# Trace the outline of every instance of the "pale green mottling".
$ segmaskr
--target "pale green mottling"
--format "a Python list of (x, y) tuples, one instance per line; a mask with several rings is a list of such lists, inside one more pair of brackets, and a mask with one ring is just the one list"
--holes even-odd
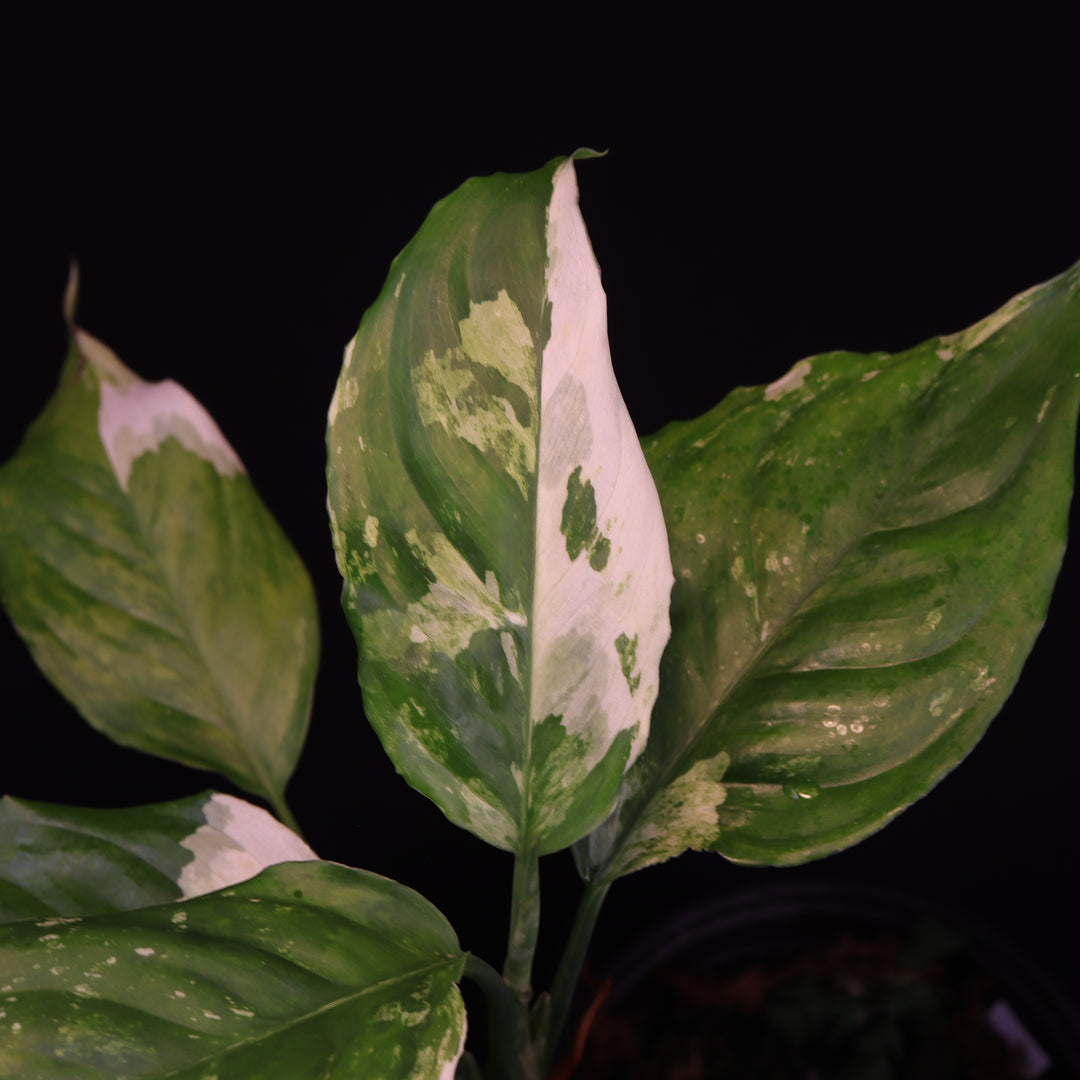
[(512, 678), (517, 681), (520, 681), (520, 675), (517, 646), (513, 635), (504, 630), (500, 635), (500, 642)]
[(376, 1023), (391, 1023), (398, 1024), (405, 1028), (414, 1027), (424, 1022), (430, 1014), (431, 1010), (428, 1004), (414, 1010), (409, 1010), (403, 1001), (386, 1002), (376, 1013), (372, 1021)]
[(433, 535), (428, 548), (413, 529), (405, 536), (411, 549), (427, 566), (433, 579), (429, 592), (402, 611), (388, 608), (372, 614), (365, 628), (371, 646), (383, 655), (400, 656), (411, 645), (410, 662), (419, 665), (429, 662), (434, 651), (454, 657), (466, 648), (474, 634), (485, 629), (505, 630), (512, 626), (521, 627), (526, 624), (526, 615), (503, 604), (497, 580), (489, 573), (483, 582), (443, 533)]
[(760, 617), (756, 585), (747, 571), (743, 556), (736, 556), (732, 561), (730, 570), (731, 576), (736, 583), (741, 586), (746, 596), (753, 601), (755, 623), (760, 624)]
[[(445, 431), (467, 442), (499, 462), (512, 477), (524, 497), (528, 498), (536, 476), (538, 426), (536, 357), (532, 336), (517, 307), (503, 289), (495, 300), (471, 304), (470, 315), (458, 325), (462, 344), (439, 357), (430, 351), (411, 372), (418, 413), (425, 426), (441, 425)], [(480, 383), (477, 368), (488, 368), (521, 392), (527, 407), (515, 410), (514, 402)]]
[(536, 695), (535, 714), (538, 721), (549, 715), (560, 717), (568, 732), (585, 737), (586, 744), (606, 750), (609, 740), (609, 718), (602, 706), (606, 701), (609, 677), (618, 669), (612, 661), (618, 662), (613, 646), (606, 655), (597, 640), (581, 630), (574, 629), (552, 640), (543, 653), (541, 664), (534, 681)]
[(621, 669), (632, 695), (636, 691), (640, 682), (640, 673), (634, 674), (636, 663), (636, 654), (639, 636), (635, 633), (631, 639), (624, 631), (616, 639), (615, 644), (620, 660)]
[(355, 405), (359, 395), (359, 382), (355, 377), (343, 380), (341, 384), (341, 390), (340, 407), (348, 409)]
[(513, 842), (517, 834), (517, 827), (502, 808), (493, 805), (492, 798), (486, 787), (476, 782), (463, 782), (456, 792), (464, 805), (474, 834), (490, 838), (490, 842), (507, 850), (513, 850)]
[[(698, 761), (691, 768), (660, 791), (651, 804), (649, 814), (625, 840), (614, 862), (608, 869), (608, 877), (613, 878), (674, 858), (687, 849), (704, 850), (714, 846), (719, 829), (717, 810), (726, 800), (726, 789), (722, 780), (730, 762), (729, 754), (722, 752), (714, 757)], [(591, 860), (599, 866), (607, 857), (607, 852), (590, 850)], [(590, 838), (590, 849), (599, 845)], [(597, 836), (602, 844), (604, 838), (602, 833)], [(616, 821), (617, 813), (610, 820)]]
[(442, 1037), (438, 1045), (426, 1044), (418, 1049), (413, 1074), (419, 1080), (453, 1080), (458, 1062), (464, 1050), (467, 1027), (464, 1005), (459, 993), (455, 989), (449, 998), (435, 1004), (436, 1021), (442, 1028)]
[(1050, 405), (1057, 388), (1056, 384), (1051, 386), (1041, 406), (1037, 415), (1037, 423), (1041, 424)]
[(373, 515), (368, 515), (364, 523), (364, 538), (369, 548), (373, 548), (377, 545), (379, 530), (379, 523), (377, 518)]
[[(483, 780), (475, 778), (464, 779), (458, 778), (447, 790), (456, 811), (464, 815), (473, 831), (505, 850), (512, 850), (516, 827), (508, 815)], [(395, 736), (404, 751), (440, 760), (445, 755), (454, 736), (452, 730), (444, 725), (429, 725), (425, 726), (427, 746), (420, 740), (416, 717), (425, 717), (424, 710), (413, 700), (399, 708)]]
[(473, 361), (492, 368), (501, 373), (509, 382), (525, 391), (531, 403), (535, 405), (537, 398), (537, 377), (534, 344), (531, 332), (525, 323), (521, 313), (505, 290), (499, 290), (496, 300), (471, 304), (470, 317), (462, 321), (459, 327), (463, 351)]
[(541, 471), (541, 481), (556, 487), (577, 467), (591, 456), (593, 451), (593, 437), (588, 400), (583, 382), (568, 372), (560, 380), (544, 407), (544, 422), (542, 426), (540, 444), (544, 467)]

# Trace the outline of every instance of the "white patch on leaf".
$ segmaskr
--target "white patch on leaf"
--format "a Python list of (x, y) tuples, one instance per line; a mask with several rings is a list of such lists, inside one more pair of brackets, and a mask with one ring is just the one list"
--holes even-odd
[[(633, 733), (628, 768), (644, 746), (658, 686), (659, 659), (670, 634), (668, 614), (673, 579), (666, 530), (656, 489), (613, 373), (607, 334), (606, 299), (579, 205), (572, 159), (556, 169), (547, 219), (547, 292), (550, 304), (550, 335), (541, 358), (541, 411), (537, 498), (537, 560), (532, 621), (533, 654), (530, 711), (535, 723), (555, 714), (570, 734), (582, 737), (588, 767), (599, 761), (622, 730)], [(631, 690), (616, 643), (620, 635), (636, 640), (635, 692)], [(570, 683), (564, 678), (567, 643), (576, 642), (575, 669), (588, 675)]]
[(315, 860), (318, 856), (300, 838), (266, 811), (230, 795), (214, 794), (201, 809), (206, 823), (180, 842), (181, 846), (192, 852), (195, 857), (183, 867), (178, 883), (185, 898), (201, 895), (247, 880), (269, 866), (282, 862)]
[(764, 391), (764, 400), (773, 401), (792, 391), (802, 388), (806, 378), (812, 369), (811, 360), (805, 359), (798, 362), (782, 377), (767, 386)]
[(173, 437), (186, 449), (207, 461), (222, 475), (233, 476), (244, 472), (242, 462), (207, 411), (188, 391), (174, 381), (146, 382), (130, 371), (108, 347), (79, 328), (74, 328), (74, 338), (79, 352), (98, 376), (100, 388), (98, 432), (113, 470), (121, 486), (126, 492), (133, 463), (144, 454), (156, 452), (165, 440)]
[(365, 541), (369, 548), (374, 548), (378, 542), (379, 526), (378, 518), (372, 515), (368, 515), (365, 519), (363, 532)]
[(1027, 308), (1034, 295), (1046, 287), (1044, 283), (1027, 289), (1009, 299), (1002, 307), (971, 327), (954, 334), (941, 336), (938, 343), (945, 348), (937, 350), (940, 357), (945, 350), (951, 353), (974, 350), (986, 340), (1005, 326)]

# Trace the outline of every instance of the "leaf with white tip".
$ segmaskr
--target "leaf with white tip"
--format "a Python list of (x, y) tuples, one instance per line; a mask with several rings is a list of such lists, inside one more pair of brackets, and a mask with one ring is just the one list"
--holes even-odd
[(1080, 379), (1080, 265), (1025, 293), (974, 327), (895, 355), (831, 353), (804, 360), (771, 386), (740, 389), (698, 420), (671, 425), (645, 443), (670, 528), (676, 582), (672, 598), (672, 633), (647, 752), (629, 775), (618, 812), (574, 851), (585, 877), (604, 881), (698, 847), (748, 863), (794, 863), (830, 854), (872, 833), (928, 790), (969, 752), (1013, 687), (1044, 619), (1065, 546)]
[(392, 267), (386, 285), (349, 346), (329, 413), (329, 509), (338, 564), (345, 579), (343, 605), (358, 641), (365, 710), (399, 771), (455, 822), (505, 850), (548, 852), (564, 847), (597, 825), (611, 809), (624, 773), (645, 745), (659, 662), (669, 630), (670, 557), (656, 491), (612, 373), (606, 333), (606, 299), (579, 209), (572, 161), (558, 160), (533, 173), (473, 179), (438, 204)]
[(133, 911), (70, 919), (26, 920), (0, 927), (0, 968), (5, 992), (0, 1000), (0, 1075), (48, 1080), (114, 1080), (118, 1077), (170, 1080), (349, 1080), (358, 1076), (450, 1080), (465, 1040), (465, 1013), (457, 985), (465, 958), (448, 923), (435, 908), (412, 890), (376, 875), (325, 862), (277, 864), (250, 881), (199, 898)]
[(263, 809), (229, 795), (208, 792), (161, 804), (121, 809), (89, 809), (25, 801), (9, 797), (0, 800), (0, 924), (27, 918), (71, 917), (135, 909), (212, 891), (249, 879), (268, 866), (285, 861), (313, 860), (318, 857), (302, 840)]
[(149, 383), (136, 376), (103, 344), (72, 324), (71, 346), (57, 390), (13, 457), (0, 470), (0, 598), (43, 672), (94, 727), (123, 744), (220, 773), (282, 808), (284, 788), (299, 755), (308, 719), (318, 650), (317, 612), (311, 583), (292, 546), (258, 497), (238, 458), (208, 413), (187, 391), (172, 381)]

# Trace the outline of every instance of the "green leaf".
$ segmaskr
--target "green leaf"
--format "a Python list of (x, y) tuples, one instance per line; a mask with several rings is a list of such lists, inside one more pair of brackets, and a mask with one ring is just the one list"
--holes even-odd
[(657, 495), (610, 367), (604, 293), (580, 212), (572, 161), (556, 160), (534, 173), (473, 179), (435, 207), (415, 238), (394, 262), (384, 289), (348, 348), (330, 412), (328, 477), (331, 525), (344, 586), (343, 605), (358, 641), (365, 710), (399, 771), (455, 822), (500, 848), (541, 853), (560, 849), (591, 830), (611, 811), (625, 770), (644, 747), (668, 625), (670, 558)]
[(0, 927), (0, 1075), (40, 1079), (114, 1080), (118, 1077), (167, 1077), (171, 1080), (292, 1080), (373, 1077), (450, 1078), (464, 1041), (466, 1017), (456, 984), (465, 961), (452, 930), (437, 910), (415, 892), (377, 875), (329, 863), (309, 862), (273, 866), (251, 881), (201, 898), (136, 911), (78, 919), (25, 921)]
[(1080, 375), (1080, 270), (1078, 266), (1043, 286), (1031, 289), (976, 326), (896, 355), (830, 353), (799, 362), (786, 376), (766, 388), (740, 389), (699, 420), (671, 425), (645, 444), (669, 525), (676, 578), (672, 599), (672, 634), (646, 756), (630, 774), (617, 813), (575, 851), (582, 871), (590, 880), (608, 880), (692, 848), (716, 850), (739, 862), (783, 864), (804, 861), (841, 849), (868, 835), (929, 789), (967, 754), (1012, 689), (1043, 620), (1064, 550)]
[(282, 807), (284, 787), (300, 753), (308, 717), (318, 650), (317, 612), (311, 583), (293, 548), (260, 500), (234, 451), (201, 405), (174, 381), (146, 383), (126, 368), (108, 348), (74, 325), (71, 346), (58, 389), (12, 459), (0, 469), (0, 597), (43, 672), (91, 724), (119, 743), (225, 774), (236, 784)]
[(67, 917), (130, 910), (204, 893), (246, 880), (274, 863), (317, 858), (306, 844), (264, 810), (229, 795), (206, 793), (157, 805), (120, 809), (88, 809), (29, 802), (7, 797), (0, 800), (0, 924), (27, 918)]

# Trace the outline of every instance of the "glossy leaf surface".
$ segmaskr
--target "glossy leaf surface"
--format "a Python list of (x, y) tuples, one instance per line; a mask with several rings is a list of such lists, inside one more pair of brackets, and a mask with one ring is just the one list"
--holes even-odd
[(0, 1075), (65, 1080), (113, 1080), (117, 1077), (237, 1080), (343, 1080), (360, 1076), (449, 1080), (466, 1032), (463, 1006), (455, 983), (465, 962), (452, 930), (438, 912), (414, 892), (384, 878), (327, 862), (279, 864), (244, 884), (192, 900), (113, 915), (25, 921), (0, 927), (0, 969), (4, 977), (0, 1006)]
[(238, 785), (279, 805), (305, 734), (318, 651), (317, 613), (311, 583), (294, 550), (260, 500), (234, 451), (201, 405), (175, 382), (146, 383), (127, 369), (107, 347), (73, 325), (70, 351), (56, 393), (29, 431), (15, 456), (0, 469), (0, 598), (44, 673), (92, 725), (119, 743), (225, 774)]
[(1064, 550), (1080, 380), (1080, 266), (1027, 292), (976, 326), (896, 355), (831, 353), (804, 360), (768, 388), (739, 389), (699, 420), (671, 425), (645, 443), (669, 525), (676, 579), (672, 602), (673, 631), (647, 753), (629, 776), (618, 813), (576, 850), (580, 868), (591, 879), (612, 878), (693, 848), (716, 850), (739, 862), (794, 863), (831, 853), (871, 833), (925, 792), (966, 755), (1009, 694), (1041, 626)]
[(30, 802), (7, 797), (0, 800), (0, 924), (28, 918), (68, 917), (131, 910), (208, 892), (244, 881), (276, 862), (316, 859), (305, 843), (264, 810), (231, 796), (208, 792), (157, 805), (120, 809), (89, 809)]
[(365, 710), (399, 771), (455, 822), (500, 848), (541, 853), (559, 849), (588, 832), (610, 812), (625, 770), (644, 746), (667, 629), (671, 563), (657, 495), (610, 367), (604, 293), (580, 213), (572, 162), (556, 160), (535, 173), (472, 179), (438, 205), (392, 267), (385, 287), (348, 349), (331, 409), (328, 438), (330, 515), (339, 566), (345, 579), (343, 604), (358, 641)]

